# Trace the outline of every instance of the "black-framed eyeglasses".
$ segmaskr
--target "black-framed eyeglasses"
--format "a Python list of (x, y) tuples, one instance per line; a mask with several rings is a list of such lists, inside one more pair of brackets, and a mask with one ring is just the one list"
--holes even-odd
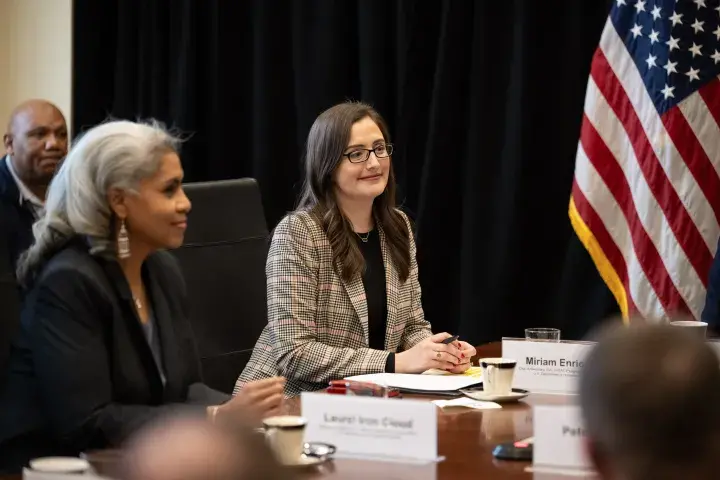
[(343, 154), (343, 156), (347, 157), (351, 163), (361, 163), (367, 161), (371, 152), (374, 152), (377, 158), (385, 158), (390, 156), (393, 151), (393, 144), (382, 144), (384, 145), (379, 145), (372, 149), (356, 149), (348, 153)]

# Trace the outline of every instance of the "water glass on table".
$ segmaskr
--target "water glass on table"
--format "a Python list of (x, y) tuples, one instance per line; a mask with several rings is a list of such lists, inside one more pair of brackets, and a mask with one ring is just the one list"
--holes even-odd
[(558, 342), (560, 341), (560, 330), (553, 328), (529, 328), (525, 330), (525, 336), (526, 340), (533, 341)]

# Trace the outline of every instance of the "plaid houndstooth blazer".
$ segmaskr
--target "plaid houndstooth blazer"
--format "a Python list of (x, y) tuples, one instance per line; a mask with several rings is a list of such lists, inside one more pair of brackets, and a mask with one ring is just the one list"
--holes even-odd
[(350, 282), (343, 281), (333, 268), (331, 246), (321, 226), (305, 211), (287, 215), (275, 229), (266, 264), (268, 323), (256, 344), (250, 360), (236, 383), (234, 394), (238, 393), (246, 382), (278, 375), (287, 377), (286, 395), (290, 396), (327, 387), (328, 381), (354, 375), (383, 372), (389, 353), (408, 349), (431, 335), (430, 325), (424, 318), (412, 230), (407, 216), (402, 212), (411, 233), (411, 267), (408, 281), (401, 283), (388, 251), (383, 230), (379, 228), (382, 251), (386, 273), (387, 305), (387, 327), (384, 351), (368, 348), (368, 314), (363, 283), (359, 274)]

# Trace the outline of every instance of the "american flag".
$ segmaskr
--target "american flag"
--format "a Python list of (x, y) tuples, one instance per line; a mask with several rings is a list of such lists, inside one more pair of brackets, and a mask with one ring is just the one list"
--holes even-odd
[(569, 210), (571, 222), (578, 236), (591, 255), (603, 279), (615, 296), (624, 316), (636, 313), (649, 320), (662, 321), (674, 312), (687, 312), (699, 319), (703, 307), (708, 276), (720, 233), (720, 22), (720, 0), (616, 0), (605, 26), (591, 65)]

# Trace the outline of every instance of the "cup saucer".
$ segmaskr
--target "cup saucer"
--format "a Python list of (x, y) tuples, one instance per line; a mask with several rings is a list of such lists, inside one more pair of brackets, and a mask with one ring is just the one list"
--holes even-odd
[(318, 457), (322, 458), (332, 456), (336, 451), (336, 447), (330, 444), (317, 442), (307, 442), (303, 444), (303, 454), (314, 457)]
[(38, 472), (48, 473), (71, 474), (80, 474), (85, 472), (90, 469), (90, 463), (85, 459), (74, 457), (44, 457), (30, 460), (29, 464), (31, 469)]
[(530, 392), (526, 390), (515, 388), (514, 387), (510, 393), (502, 395), (485, 393), (481, 385), (480, 387), (468, 389), (460, 389), (460, 392), (469, 397), (475, 400), (500, 403), (507, 402), (515, 402), (528, 396)]
[(335, 446), (330, 444), (315, 442), (307, 442), (303, 444), (303, 452), (299, 458), (294, 462), (284, 463), (285, 466), (295, 468), (314, 467), (323, 464), (331, 459), (336, 450)]
[(301, 468), (314, 467), (322, 464), (326, 462), (331, 459), (328, 457), (323, 457), (313, 456), (302, 454), (298, 459), (293, 462), (287, 462), (283, 464), (287, 467), (296, 468)]

